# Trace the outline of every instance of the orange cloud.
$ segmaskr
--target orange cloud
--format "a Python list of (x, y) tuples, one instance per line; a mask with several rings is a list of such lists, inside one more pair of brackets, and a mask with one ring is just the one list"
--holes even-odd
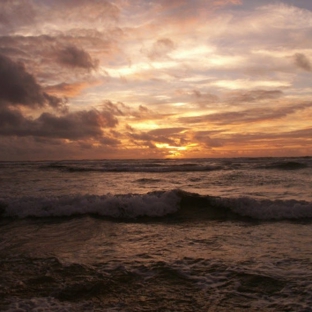
[(84, 90), (92, 86), (98, 85), (101, 82), (78, 82), (74, 83), (61, 83), (56, 85), (45, 87), (45, 91), (56, 96), (72, 98), (78, 96)]
[[(312, 44), (310, 39), (312, 27), (312, 10), (302, 1), (281, 0), (277, 3), (266, 4), (271, 1), (209, 0), (92, 0), (16, 1), (2, 0), (0, 4), (0, 66), (2, 70), (0, 89), (0, 161), (4, 155), (30, 155), (28, 151), (33, 151), (33, 157), (79, 157), (83, 158), (104, 157), (120, 158), (137, 157), (187, 157), (249, 155), (275, 154), (311, 151), (311, 130), (312, 106), (310, 100), (312, 92), (310, 81), (312, 62)], [(56, 144), (58, 156), (53, 154), (53, 148)]]

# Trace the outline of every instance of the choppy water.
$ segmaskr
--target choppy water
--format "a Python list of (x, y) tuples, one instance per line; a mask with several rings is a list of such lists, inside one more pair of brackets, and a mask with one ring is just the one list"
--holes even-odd
[(109, 161), (84, 161), (0, 163), (0, 297), (0, 310), (7, 311), (90, 311), (312, 311), (312, 222), (312, 158), (302, 158), (163, 160)]

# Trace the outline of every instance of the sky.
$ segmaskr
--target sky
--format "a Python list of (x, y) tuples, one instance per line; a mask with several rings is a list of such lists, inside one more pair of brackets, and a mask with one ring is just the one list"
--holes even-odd
[(0, 160), (115, 159), (140, 158), (246, 157), (301, 156), (312, 155), (312, 1), (308, 0), (134, 0), (0, 0)]

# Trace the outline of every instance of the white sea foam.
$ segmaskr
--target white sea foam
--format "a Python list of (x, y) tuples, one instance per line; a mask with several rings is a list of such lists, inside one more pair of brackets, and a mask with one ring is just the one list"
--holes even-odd
[(101, 196), (93, 195), (77, 195), (54, 197), (25, 197), (11, 200), (6, 203), (5, 212), (5, 216), (12, 217), (41, 217), (68, 216), (80, 214), (95, 214), (103, 216), (118, 218), (133, 218), (141, 216), (147, 216), (152, 217), (163, 216), (178, 211), (179, 197), (175, 191), (169, 192), (155, 192), (142, 195), (133, 194), (123, 195), (105, 195)]
[(262, 200), (250, 198), (221, 198), (219, 202), (241, 216), (245, 216), (261, 220), (272, 220), (295, 219), (299, 219), (312, 218), (312, 204), (311, 202), (292, 200)]
[(49, 312), (53, 311), (58, 312), (68, 312), (73, 311), (73, 306), (70, 304), (65, 302), (61, 302), (53, 298), (48, 297), (50, 298), (36, 298), (28, 299), (22, 300), (24, 299), (19, 299), (12, 303), (10, 305), (6, 311), (9, 312), (19, 312), (36, 311), (45, 312), (45, 311)]
[[(130, 219), (144, 216), (149, 217), (161, 217), (178, 212), (183, 204), (183, 209), (187, 209), (196, 219), (197, 207), (207, 206), (207, 219), (211, 213), (214, 208), (217, 216), (221, 206), (243, 217), (250, 217), (254, 219), (265, 220), (306, 219), (312, 219), (312, 202), (293, 200), (261, 200), (253, 198), (242, 197), (238, 198), (223, 198), (199, 195), (178, 190), (172, 190), (165, 192), (151, 192), (146, 194), (104, 195), (71, 195), (54, 197), (50, 196), (44, 197), (30, 197), (12, 198), (3, 202), (0, 206), (4, 207), (5, 211), (3, 215), (7, 217), (16, 217), (20, 218), (31, 217), (59, 217), (89, 214), (115, 218), (126, 218)], [(187, 201), (182, 200), (187, 197)]]

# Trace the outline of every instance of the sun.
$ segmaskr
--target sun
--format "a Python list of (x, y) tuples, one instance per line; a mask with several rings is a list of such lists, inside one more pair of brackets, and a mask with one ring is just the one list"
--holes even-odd
[(183, 146), (173, 146), (167, 143), (155, 143), (156, 147), (159, 149), (166, 149), (168, 154), (167, 157), (172, 158), (179, 158), (184, 157), (185, 153), (193, 147), (197, 146), (197, 144), (190, 144)]

